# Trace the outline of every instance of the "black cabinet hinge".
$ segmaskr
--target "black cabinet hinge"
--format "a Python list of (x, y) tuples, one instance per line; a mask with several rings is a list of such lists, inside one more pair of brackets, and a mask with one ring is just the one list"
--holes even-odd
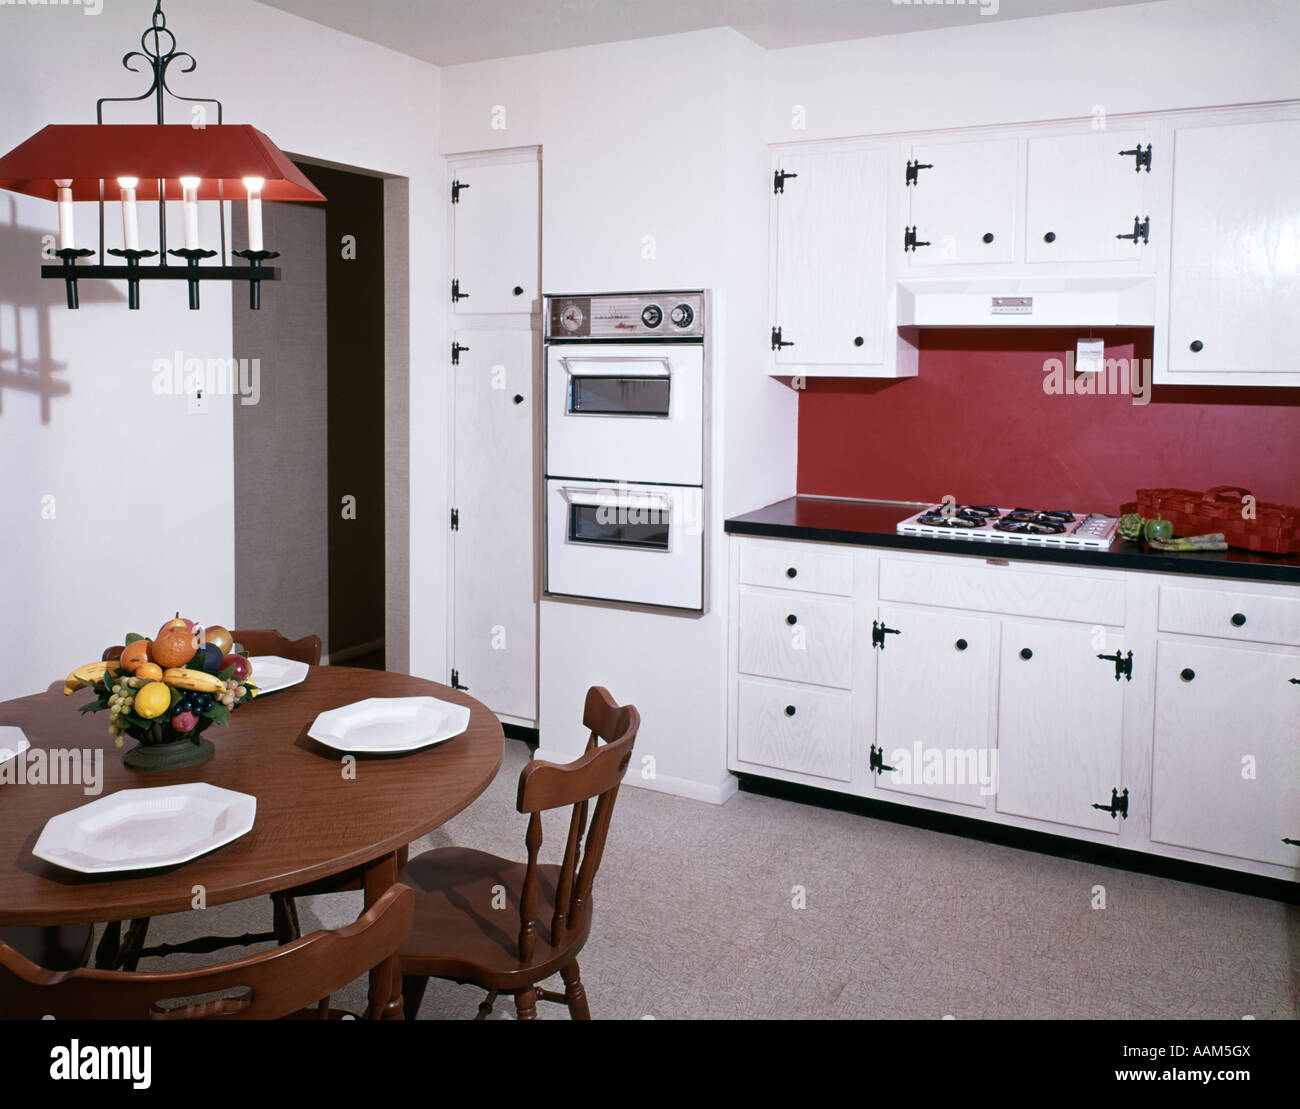
[(1092, 804), (1093, 808), (1102, 811), (1110, 812), (1113, 820), (1117, 815), (1127, 819), (1128, 813), (1128, 791), (1126, 787), (1121, 793), (1113, 787), (1110, 806), (1097, 803)]
[(1139, 143), (1134, 149), (1117, 152), (1121, 156), (1135, 156), (1135, 172), (1140, 172), (1144, 167), (1149, 174), (1151, 170), (1152, 148), (1149, 143), (1144, 150)]
[(450, 511), (450, 526), (451, 530), (459, 530), (459, 524), (460, 520), (458, 508), (452, 508)]
[(458, 670), (452, 668), (451, 673), (451, 680), (450, 682), (451, 688), (458, 690), (468, 690), (469, 687), (460, 683)]
[(451, 361), (452, 365), (460, 365), (460, 353), (464, 352), (468, 352), (471, 348), (461, 345), (454, 340), (451, 349)]
[(451, 299), (453, 304), (457, 303), (462, 299), (468, 299), (470, 294), (461, 292), (458, 279), (453, 279), (451, 285)]
[(906, 177), (905, 184), (908, 186), (914, 185), (918, 183), (918, 174), (919, 170), (933, 168), (932, 164), (919, 163), (919, 161), (909, 160), (906, 164)]
[(932, 245), (927, 241), (918, 241), (916, 234), (916, 226), (905, 227), (904, 249), (906, 253), (909, 249), (914, 252), (918, 247)]
[(1300, 678), (1292, 678), (1287, 680), (1292, 684), (1300, 685)]
[(461, 191), (470, 187), (468, 183), (463, 183), (458, 180), (453, 180), (451, 187), (451, 202), (454, 204), (459, 202), (459, 196)]
[(870, 748), (869, 766), (872, 773), (880, 773), (893, 772), (895, 768), (884, 764), (883, 759), (883, 749), (879, 748), (872, 744)]
[(1117, 682), (1122, 678), (1132, 681), (1133, 653), (1130, 649), (1124, 656), (1118, 650), (1113, 654), (1098, 654), (1096, 658), (1113, 662), (1115, 669), (1115, 678)]
[(1134, 222), (1133, 232), (1126, 234), (1117, 234), (1115, 237), (1122, 240), (1126, 239), (1134, 241), (1135, 246), (1139, 238), (1146, 245), (1149, 241), (1149, 227), (1150, 223), (1149, 216), (1140, 220), (1135, 215)]
[(883, 650), (885, 646), (885, 636), (888, 634), (901, 634), (898, 629), (888, 628), (883, 621), (877, 622), (873, 620), (872, 629), (872, 644), (873, 648), (879, 648)]
[(776, 352), (785, 347), (794, 346), (793, 341), (785, 341), (782, 337), (782, 329), (778, 325), (771, 328), (771, 349)]
[(786, 180), (796, 178), (800, 175), (793, 173), (778, 169), (774, 172), (773, 183), (773, 190), (774, 194), (783, 194), (784, 190), (784, 184)]

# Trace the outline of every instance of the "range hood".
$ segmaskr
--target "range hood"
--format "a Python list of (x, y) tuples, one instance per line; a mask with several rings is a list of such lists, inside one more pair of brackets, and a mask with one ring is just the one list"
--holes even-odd
[(953, 279), (905, 279), (898, 282), (898, 327), (938, 327), (1155, 326), (1156, 281), (1153, 275), (1111, 277), (1033, 277)]

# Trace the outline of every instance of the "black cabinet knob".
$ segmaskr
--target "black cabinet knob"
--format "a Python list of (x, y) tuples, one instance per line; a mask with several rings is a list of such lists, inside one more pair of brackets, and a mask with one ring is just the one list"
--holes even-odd
[(1184, 682), (1191, 682), (1195, 677), (1195, 671), (1190, 668), (1184, 668), (1179, 675)]
[(982, 241), (987, 244), (994, 242), (994, 233), (989, 232), (982, 235)]
[(967, 649), (968, 645), (967, 639), (960, 638), (955, 641), (955, 648), (959, 651), (963, 651)]
[(1030, 660), (1033, 656), (1033, 651), (1029, 648), (1023, 648), (1019, 653), (1021, 658), (1024, 660)]
[(795, 614), (790, 614), (786, 616), (786, 621), (788, 625), (793, 625), (797, 624), (797, 618)]
[(1234, 613), (1231, 618), (1232, 625), (1236, 627), (1242, 627), (1246, 622), (1246, 616), (1242, 613)]
[(860, 347), (864, 345), (864, 338), (861, 336), (856, 336), (853, 341), (854, 347)]
[(795, 706), (791, 705), (787, 705), (784, 710), (786, 716), (791, 717), (796, 714), (796, 710)]
[(515, 394), (513, 398), (513, 404), (518, 405), (522, 403), (524, 399), (523, 395), (519, 394)]
[(798, 570), (794, 567), (789, 567), (786, 571), (786, 576), (792, 579), (797, 577)]
[(1046, 243), (1051, 243), (1055, 241), (1056, 237), (1055, 232), (1049, 231), (1044, 234), (1043, 239)]
[(517, 297), (522, 295), (524, 291), (523, 286), (514, 286), (512, 291), (513, 295)]
[(1189, 345), (1189, 349), (1193, 352), (1200, 352), (1203, 348), (1203, 343), (1199, 340), (1193, 340)]

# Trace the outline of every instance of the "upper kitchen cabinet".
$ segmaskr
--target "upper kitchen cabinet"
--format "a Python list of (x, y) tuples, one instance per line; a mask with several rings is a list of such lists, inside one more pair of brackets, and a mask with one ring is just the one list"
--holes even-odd
[(1177, 126), (1175, 132), (1166, 382), (1186, 384), (1300, 385), (1300, 333), (1296, 307), (1300, 300), (1300, 215), (1296, 179), (1300, 163), (1300, 118), (1277, 118), (1212, 126)]
[(897, 358), (898, 339), (887, 294), (886, 244), (888, 148), (777, 155), (774, 165), (772, 220), (773, 225), (772, 362), (769, 372), (794, 376), (909, 376), (915, 373), (915, 359)]
[(1018, 139), (992, 139), (977, 141), (915, 144), (911, 148), (904, 175), (910, 210), (898, 243), (903, 249), (910, 267), (1004, 263), (1016, 260), (1016, 221), (1019, 208), (1018, 171)]
[(1027, 142), (1026, 261), (1033, 263), (1072, 262), (1112, 262), (1140, 260), (1152, 234), (1147, 192), (1154, 159), (1167, 152), (1156, 151), (1144, 130), (1116, 131), (1104, 130), (1082, 134), (1031, 137)]
[(453, 277), (452, 298), (457, 316), (531, 312), (539, 302), (539, 164), (535, 149), (457, 163), (450, 186), (453, 217)]

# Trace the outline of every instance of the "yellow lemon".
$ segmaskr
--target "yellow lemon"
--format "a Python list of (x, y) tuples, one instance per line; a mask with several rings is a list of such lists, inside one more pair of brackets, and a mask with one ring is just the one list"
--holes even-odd
[(169, 687), (160, 681), (153, 681), (143, 686), (135, 696), (133, 710), (136, 715), (148, 719), (156, 718), (167, 711), (171, 703), (171, 692)]
[(163, 672), (161, 667), (155, 663), (147, 663), (138, 667), (134, 675), (144, 681), (162, 682), (163, 678)]

